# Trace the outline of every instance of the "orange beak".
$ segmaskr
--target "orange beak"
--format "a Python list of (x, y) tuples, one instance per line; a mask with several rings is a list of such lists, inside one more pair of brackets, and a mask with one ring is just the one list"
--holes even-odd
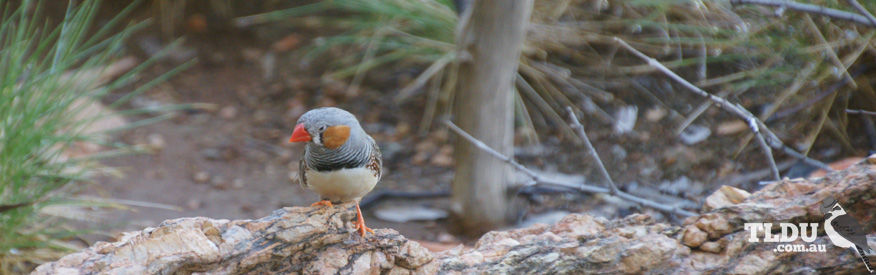
[(312, 139), (311, 135), (307, 132), (303, 124), (298, 124), (294, 129), (292, 135), (289, 140), (291, 142), (306, 142), (311, 140)]

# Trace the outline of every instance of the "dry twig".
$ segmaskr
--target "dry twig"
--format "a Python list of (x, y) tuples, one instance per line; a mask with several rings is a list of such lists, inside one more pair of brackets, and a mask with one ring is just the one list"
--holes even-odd
[(861, 110), (855, 109), (846, 109), (846, 113), (851, 114), (858, 114), (863, 115), (876, 116), (876, 112), (872, 111)]
[(862, 15), (815, 5), (781, 0), (730, 0), (731, 5), (751, 4), (776, 7), (789, 9), (807, 13), (816, 14), (833, 18), (852, 22), (866, 26), (872, 27), (876, 27), (876, 23), (872, 23), (868, 18)]
[(847, 0), (847, 2), (851, 5), (860, 13), (866, 17), (873, 26), (876, 26), (876, 17), (875, 17), (868, 11), (856, 0)]
[(596, 161), (598, 167), (603, 176), (607, 181), (610, 188), (610, 194), (615, 196), (618, 192), (618, 189), (605, 168), (603, 163), (597, 152), (588, 138), (584, 129), (583, 125), (581, 125), (572, 108), (567, 106), (566, 109), (569, 114), (572, 126), (571, 127), (576, 130), (578, 134), (584, 141), (587, 148)]
[[(556, 180), (547, 178), (534, 171), (529, 169), (510, 158), (494, 150), (479, 140), (473, 137), (448, 120), (442, 121), (449, 129), (488, 154), (509, 164), (513, 167), (529, 176), (533, 180), (526, 185), (532, 185), (539, 183), (554, 185), (584, 192), (593, 193), (611, 194), (611, 189), (580, 183), (575, 183)], [(676, 214), (684, 217), (695, 216), (695, 213), (676, 207), (638, 197), (618, 190), (614, 196), (630, 201), (638, 203), (644, 206), (669, 213)]]
[(632, 47), (620, 38), (615, 37), (614, 40), (619, 44), (640, 58), (644, 60), (651, 66), (657, 69), (695, 93), (712, 101), (720, 107), (738, 116), (744, 120), (755, 135), (765, 154), (772, 170), (775, 179), (780, 180), (781, 178), (770, 148), (767, 143), (761, 130), (771, 137), (772, 143), (776, 142), (781, 143), (775, 135), (767, 129), (765, 125), (746, 109), (723, 98), (711, 94), (692, 84), (670, 70), (655, 59), (648, 56)]
[[(650, 66), (654, 67), (692, 91), (712, 101), (719, 107), (737, 116), (747, 122), (748, 126), (759, 140), (758, 141), (761, 146), (766, 146), (783, 152), (806, 163), (828, 171), (834, 171), (831, 167), (820, 161), (808, 157), (787, 146), (760, 120), (743, 107), (737, 104), (732, 103), (723, 98), (712, 95), (692, 84), (673, 72), (665, 66), (655, 59), (644, 54), (632, 47), (622, 39), (615, 37), (614, 39), (617, 43), (647, 62)], [(775, 161), (772, 157), (772, 152), (767, 148), (763, 148), (772, 168), (774, 176), (778, 179), (778, 170), (776, 166)]]

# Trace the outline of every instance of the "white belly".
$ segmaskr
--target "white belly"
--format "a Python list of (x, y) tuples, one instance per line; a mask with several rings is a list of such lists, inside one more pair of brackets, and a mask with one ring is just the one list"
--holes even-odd
[(322, 172), (310, 169), (305, 171), (307, 180), (308, 187), (317, 193), (323, 198), (333, 201), (345, 201), (358, 200), (373, 189), (377, 183), (378, 179), (371, 170), (363, 167), (364, 168), (346, 168), (329, 172)]

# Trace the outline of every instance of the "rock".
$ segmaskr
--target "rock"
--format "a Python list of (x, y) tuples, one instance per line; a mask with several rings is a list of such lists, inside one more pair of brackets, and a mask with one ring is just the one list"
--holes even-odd
[(195, 210), (201, 208), (201, 207), (203, 204), (204, 203), (200, 200), (196, 199), (190, 199), (186, 204), (189, 209)]
[(568, 215), (552, 226), (541, 224), (519, 229), (488, 232), (472, 247), (459, 246), (435, 253), (389, 229), (379, 229), (363, 238), (353, 233), (354, 205), (349, 203), (327, 208), (295, 207), (276, 210), (269, 216), (254, 220), (229, 220), (200, 217), (174, 219), (139, 231), (125, 233), (114, 243), (99, 242), (83, 250), (37, 267), (33, 274), (57, 274), (63, 272), (78, 274), (171, 274), (180, 273), (235, 274), (257, 273), (442, 274), (599, 274), (611, 273), (682, 274), (719, 273), (763, 274), (808, 271), (816, 273), (864, 273), (863, 264), (852, 250), (833, 246), (827, 236), (816, 236), (816, 243), (827, 244), (827, 253), (775, 252), (775, 243), (750, 243), (743, 222), (824, 221), (823, 201), (834, 198), (867, 229), (870, 238), (876, 237), (876, 216), (872, 210), (876, 202), (876, 167), (865, 162), (815, 180), (783, 180), (767, 185), (738, 203), (686, 219), (684, 228), (656, 222), (649, 215), (637, 214), (614, 220), (577, 214)]
[(623, 134), (631, 132), (634, 128), (637, 120), (638, 108), (635, 106), (627, 106), (621, 108), (617, 110), (616, 115), (616, 121), (614, 127), (614, 132), (617, 134)]
[(218, 175), (213, 177), (210, 181), (210, 185), (214, 188), (219, 190), (223, 190), (228, 189), (229, 185), (229, 182), (223, 177), (220, 175)]
[(536, 224), (555, 224), (565, 217), (570, 214), (570, 212), (561, 210), (555, 210), (544, 213), (536, 214), (529, 217), (525, 220), (519, 224), (519, 227), (528, 227), (532, 226)]
[(723, 122), (718, 125), (716, 130), (716, 134), (721, 136), (735, 134), (749, 129), (749, 127), (744, 121), (738, 120), (732, 120), (734, 121)]
[(703, 211), (711, 211), (711, 210), (738, 204), (751, 195), (749, 192), (730, 186), (724, 185), (717, 190), (706, 198), (703, 207)]
[(154, 150), (161, 151), (159, 150), (165, 149), (164, 148), (166, 144), (165, 140), (161, 134), (154, 133), (148, 135), (147, 138), (148, 143), (150, 148)]
[(699, 248), (704, 251), (714, 253), (720, 253), (722, 249), (720, 243), (716, 242), (706, 242), (701, 245), (700, 244)]
[(199, 171), (193, 175), (193, 180), (198, 183), (202, 183), (207, 182), (210, 178), (210, 174), (205, 171)]
[(232, 181), (231, 186), (234, 189), (242, 189), (244, 186), (245, 188), (245, 182), (241, 179), (237, 178)]
[(394, 206), (382, 207), (374, 211), (375, 216), (381, 220), (400, 223), (411, 221), (428, 221), (446, 218), (448, 216), (448, 212), (441, 209), (431, 208), (419, 205), (415, 205), (413, 206)]
[[(857, 163), (862, 161), (863, 158), (859, 157), (847, 157), (831, 163), (827, 165), (836, 170), (842, 170), (847, 168)], [(810, 174), (809, 177), (822, 177), (827, 174), (827, 170), (819, 169)]]
[(702, 244), (707, 240), (708, 234), (704, 232), (695, 226), (687, 226), (683, 234), (682, 242), (686, 245), (690, 247), (694, 247), (694, 248), (698, 247)]
[(273, 43), (271, 47), (274, 51), (279, 52), (285, 52), (293, 49), (297, 47), (300, 43), (301, 39), (298, 34), (293, 33), (288, 35)]
[(667, 114), (668, 113), (666, 109), (659, 107), (655, 107), (647, 110), (645, 114), (646, 119), (650, 122), (656, 122), (664, 118)]
[(208, 25), (206, 16), (202, 14), (197, 13), (191, 15), (187, 18), (185, 22), (186, 30), (190, 32), (201, 33), (207, 31)]
[(224, 119), (229, 120), (234, 118), (237, 114), (237, 108), (233, 106), (225, 106), (219, 110), (219, 116)]
[(679, 136), (682, 142), (688, 145), (692, 145), (701, 142), (707, 138), (711, 135), (711, 131), (708, 127), (697, 125), (689, 125)]
[(430, 164), (441, 167), (451, 167), (454, 162), (452, 155), (453, 151), (453, 147), (450, 145), (443, 145), (436, 154), (434, 154), (430, 160)]

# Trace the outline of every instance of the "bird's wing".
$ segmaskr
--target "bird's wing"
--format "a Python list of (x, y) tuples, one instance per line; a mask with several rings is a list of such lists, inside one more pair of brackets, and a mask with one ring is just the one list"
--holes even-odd
[(306, 164), (304, 156), (303, 155), (299, 162), (298, 177), (299, 175), (299, 184), (303, 187), (307, 188), (308, 186), (307, 181), (305, 175), (305, 171), (310, 168), (308, 168)]
[(848, 215), (843, 215), (834, 219), (831, 223), (837, 232), (848, 240), (853, 243), (857, 246), (863, 248), (869, 248), (866, 237), (866, 233), (862, 230), (862, 226), (859, 224), (855, 218)]
[(377, 144), (371, 136), (367, 137), (370, 139), (371, 145), (373, 149), (372, 152), (370, 159), (371, 158), (369, 166), (373, 165), (376, 167), (372, 168), (372, 169), (376, 168), (378, 181), (381, 178), (383, 169), (382, 164), (382, 155), (379, 148)]

